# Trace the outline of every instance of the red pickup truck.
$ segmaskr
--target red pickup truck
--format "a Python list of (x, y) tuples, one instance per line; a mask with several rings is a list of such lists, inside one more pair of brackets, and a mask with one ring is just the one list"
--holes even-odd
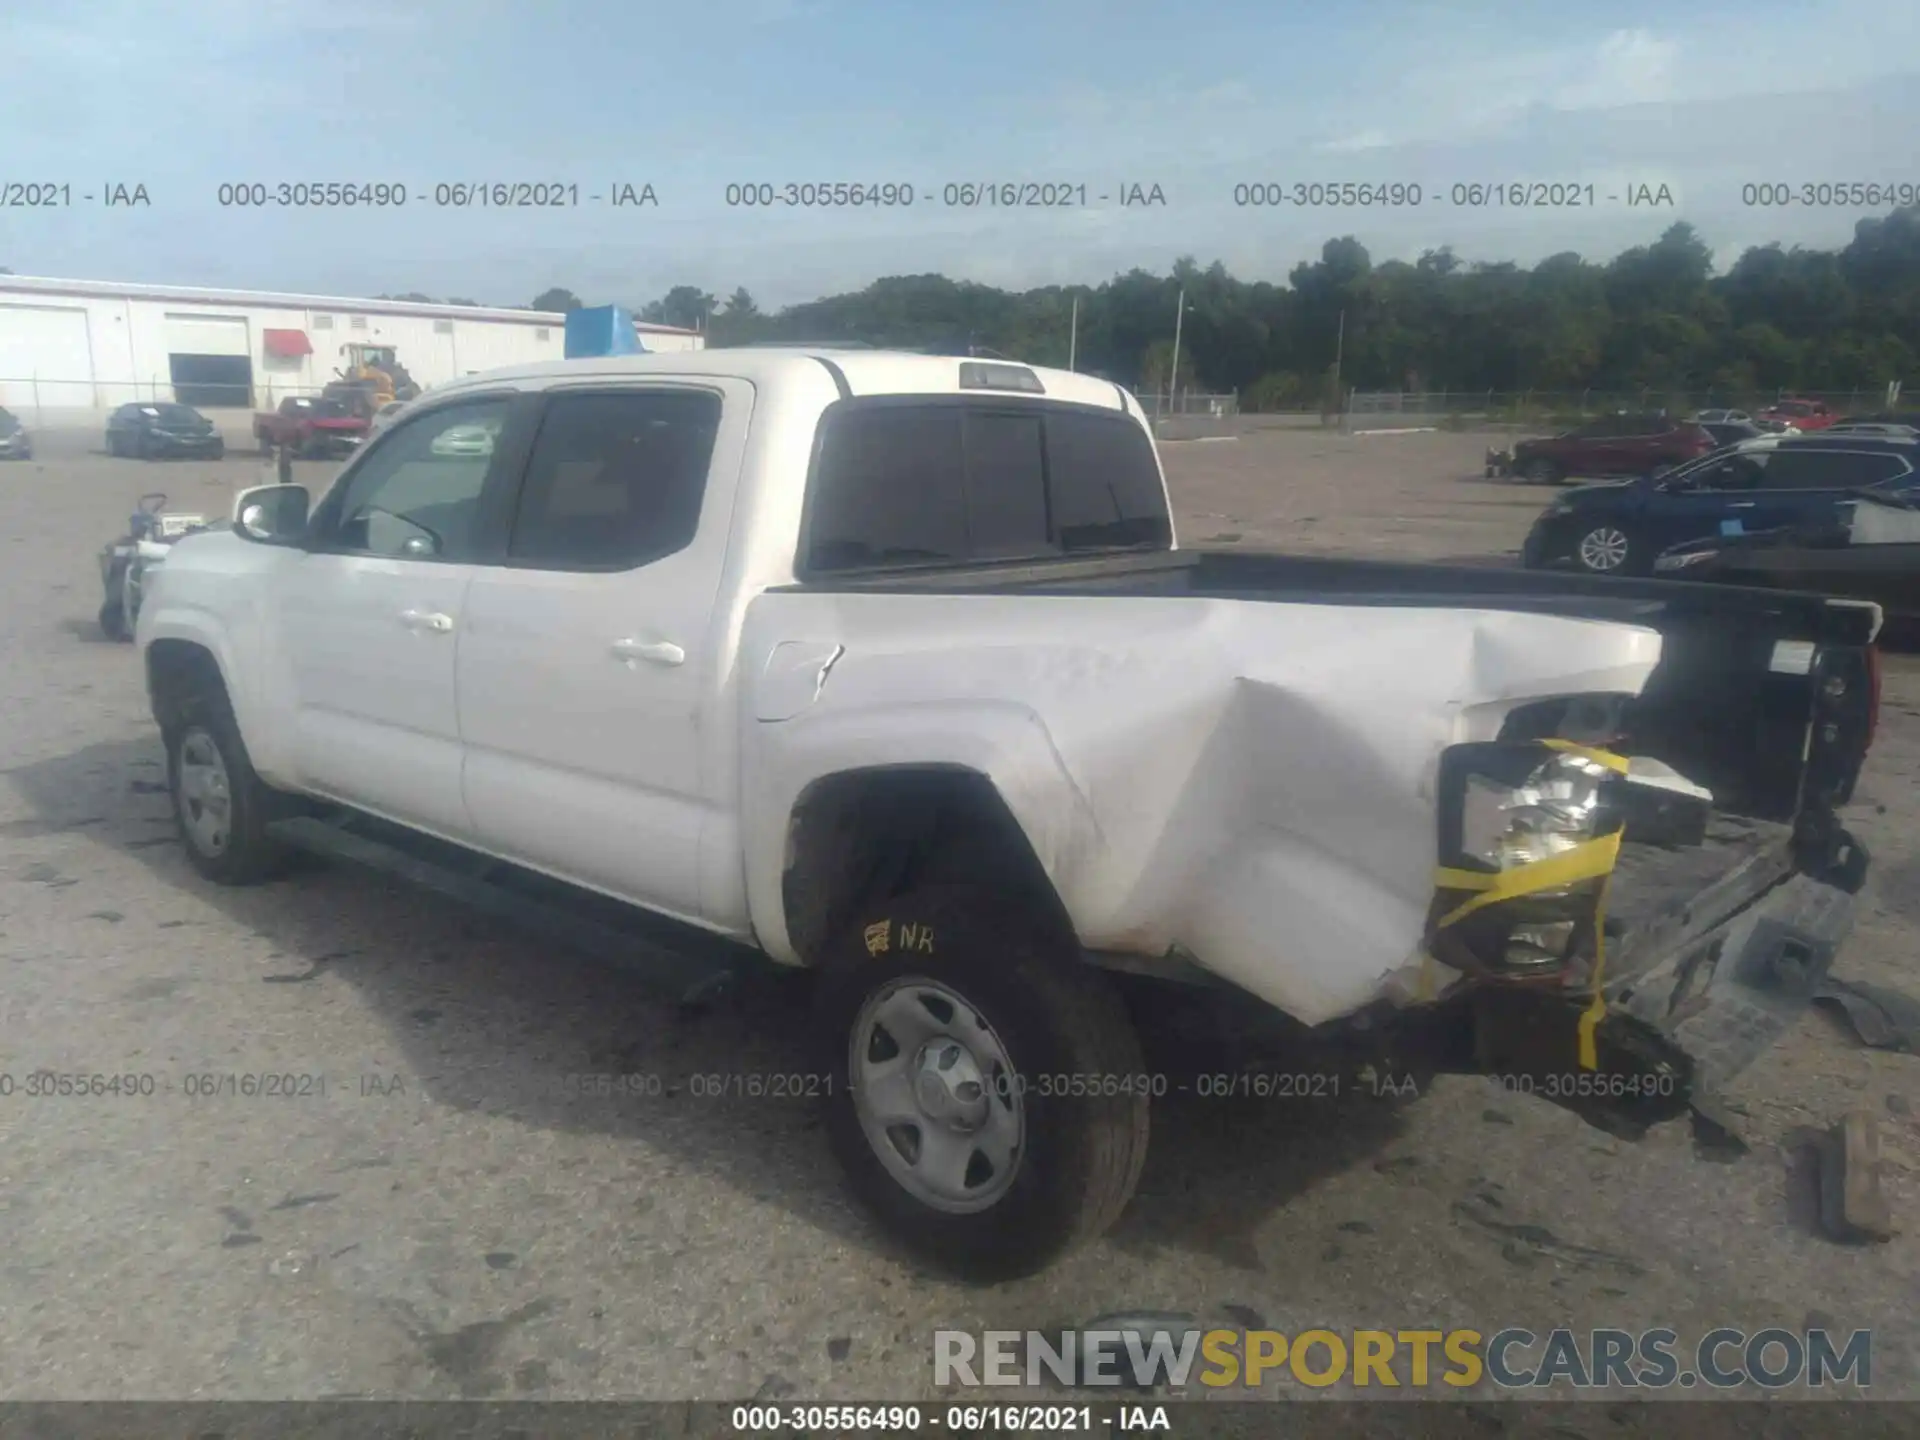
[(326, 458), (352, 452), (369, 432), (369, 421), (339, 401), (306, 397), (291, 397), (282, 402), (277, 412), (255, 413), (252, 430), (263, 454), (287, 447), (302, 458)]
[(1786, 398), (1759, 412), (1759, 420), (1789, 424), (1804, 432), (1829, 428), (1841, 418), (1825, 402), (1796, 398)]

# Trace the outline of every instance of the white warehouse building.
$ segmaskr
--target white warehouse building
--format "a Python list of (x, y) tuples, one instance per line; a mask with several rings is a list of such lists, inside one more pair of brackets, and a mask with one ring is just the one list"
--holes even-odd
[[(89, 423), (127, 402), (175, 401), (214, 411), (271, 409), (287, 396), (317, 393), (348, 367), (350, 345), (386, 346), (422, 389), (493, 368), (564, 358), (564, 314), (453, 305), (0, 275), (0, 404), (31, 425)], [(703, 349), (704, 337), (695, 331), (636, 322), (637, 342), (647, 351)]]

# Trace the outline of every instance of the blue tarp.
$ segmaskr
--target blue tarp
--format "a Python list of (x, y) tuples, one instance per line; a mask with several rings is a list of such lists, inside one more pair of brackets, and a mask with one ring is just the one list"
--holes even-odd
[(566, 358), (576, 358), (645, 353), (638, 340), (631, 313), (622, 307), (610, 305), (576, 310), (567, 313), (564, 338)]

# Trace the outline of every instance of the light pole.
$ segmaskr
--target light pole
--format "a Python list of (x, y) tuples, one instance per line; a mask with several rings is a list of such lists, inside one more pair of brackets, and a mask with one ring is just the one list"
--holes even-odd
[(1173, 342), (1172, 365), (1170, 370), (1168, 395), (1169, 399), (1169, 409), (1177, 413), (1177, 379), (1182, 327), (1185, 309), (1184, 298), (1184, 285), (1178, 292), (1176, 315), (1176, 328)]
[(1068, 368), (1070, 372), (1075, 370), (1077, 353), (1077, 322), (1079, 306), (1079, 300), (1077, 295), (1073, 298), (1070, 328), (1070, 340)]

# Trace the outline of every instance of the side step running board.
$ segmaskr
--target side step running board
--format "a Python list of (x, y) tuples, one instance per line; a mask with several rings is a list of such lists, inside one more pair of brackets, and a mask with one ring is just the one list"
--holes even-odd
[(706, 1004), (719, 997), (750, 969), (764, 970), (768, 963), (754, 951), (695, 928), (640, 912), (525, 870), (347, 811), (327, 817), (297, 816), (268, 823), (267, 833), (296, 849), (388, 874), (562, 943), (592, 957), (631, 972), (662, 998), (681, 1005)]

